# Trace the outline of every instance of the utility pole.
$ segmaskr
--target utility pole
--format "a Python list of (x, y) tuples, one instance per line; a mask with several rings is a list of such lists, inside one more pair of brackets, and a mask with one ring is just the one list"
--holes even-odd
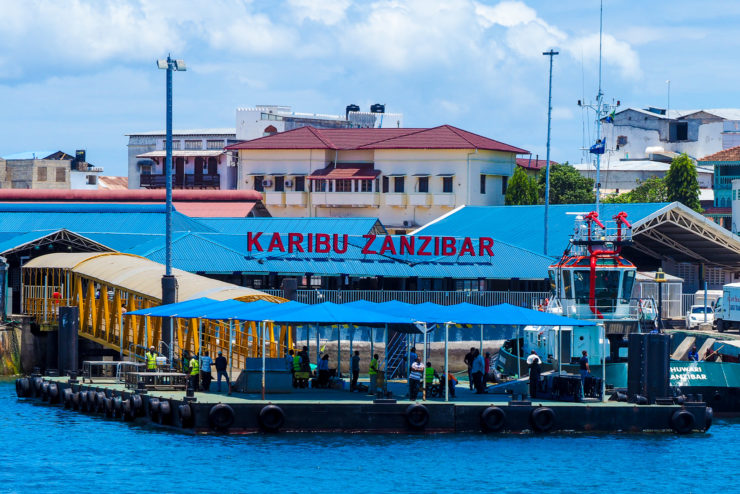
[(544, 225), (544, 254), (548, 256), (548, 235), (549, 213), (550, 172), (550, 153), (551, 131), (552, 96), (552, 80), (553, 58), (554, 56), (560, 53), (552, 49), (542, 54), (549, 57), (549, 83), (548, 106), (547, 136), (546, 151), (546, 179), (545, 202)]
[[(172, 71), (186, 71), (186, 66), (184, 60), (172, 60), (168, 54), (167, 59), (161, 59), (157, 61), (158, 68), (166, 70), (166, 158), (165, 162), (166, 184), (166, 222), (165, 241), (166, 245), (165, 274), (162, 279), (162, 304), (169, 304), (177, 302), (177, 280), (172, 274), (172, 150)], [(162, 340), (167, 347), (169, 355), (169, 363), (173, 366), (173, 327), (171, 318), (165, 318), (163, 322)]]

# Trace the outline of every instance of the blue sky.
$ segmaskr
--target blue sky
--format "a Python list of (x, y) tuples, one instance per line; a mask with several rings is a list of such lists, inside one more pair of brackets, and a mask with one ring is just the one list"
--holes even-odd
[[(548, 61), (541, 53), (554, 46), (560, 50), (554, 68), (552, 158), (559, 161), (581, 162), (584, 133), (593, 137), (593, 118), (575, 105), (578, 99), (593, 100), (597, 91), (599, 0), (568, 1), (422, 0), (295, 0), (271, 1), (221, 0), (193, 1), (152, 0), (108, 1), (0, 0), (4, 26), (0, 34), (0, 155), (39, 149), (88, 150), (88, 161), (105, 168), (107, 175), (125, 175), (127, 133), (164, 129), (164, 72), (156, 69), (155, 60), (169, 53), (188, 62), (188, 72), (175, 74), (175, 128), (234, 127), (235, 107), (262, 104), (291, 105), (295, 111), (341, 114), (348, 103), (357, 103), (366, 111), (373, 102), (385, 103), (388, 111), (403, 113), (406, 127), (426, 127), (449, 124), (545, 155)], [(667, 80), (671, 80), (671, 109), (739, 107), (740, 90), (735, 59), (740, 43), (736, 27), (740, 18), (740, 2), (711, 1), (605, 0), (603, 87), (608, 99), (621, 100), (622, 106), (667, 106)]]

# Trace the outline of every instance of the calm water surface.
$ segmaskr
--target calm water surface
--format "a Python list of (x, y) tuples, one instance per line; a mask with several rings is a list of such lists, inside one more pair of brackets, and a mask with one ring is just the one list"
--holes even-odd
[(520, 492), (524, 493), (599, 492), (737, 492), (740, 463), (740, 422), (717, 420), (708, 434), (681, 437), (670, 435), (595, 435), (527, 436), (443, 435), (428, 436), (311, 434), (231, 437), (223, 436), (191, 436), (102, 419), (16, 399), (13, 382), (0, 382), (0, 493), (73, 492), (208, 493), (265, 492), (327, 494), (332, 492), (373, 494), (379, 492), (428, 493), (433, 492)]

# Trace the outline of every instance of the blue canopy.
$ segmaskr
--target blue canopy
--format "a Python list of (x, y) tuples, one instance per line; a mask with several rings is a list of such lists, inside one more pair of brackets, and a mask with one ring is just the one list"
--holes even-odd
[(351, 324), (403, 324), (408, 325), (448, 323), (518, 326), (594, 326), (594, 321), (579, 320), (507, 304), (485, 307), (464, 303), (447, 306), (432, 303), (408, 304), (397, 301), (378, 303), (359, 301), (343, 304), (337, 304), (329, 302), (313, 305), (291, 302), (279, 304), (263, 301), (246, 303), (233, 300), (217, 301), (207, 298), (193, 300), (130, 312), (126, 315), (144, 315), (156, 317), (200, 318), (222, 320), (262, 321), (267, 320), (282, 323)]

